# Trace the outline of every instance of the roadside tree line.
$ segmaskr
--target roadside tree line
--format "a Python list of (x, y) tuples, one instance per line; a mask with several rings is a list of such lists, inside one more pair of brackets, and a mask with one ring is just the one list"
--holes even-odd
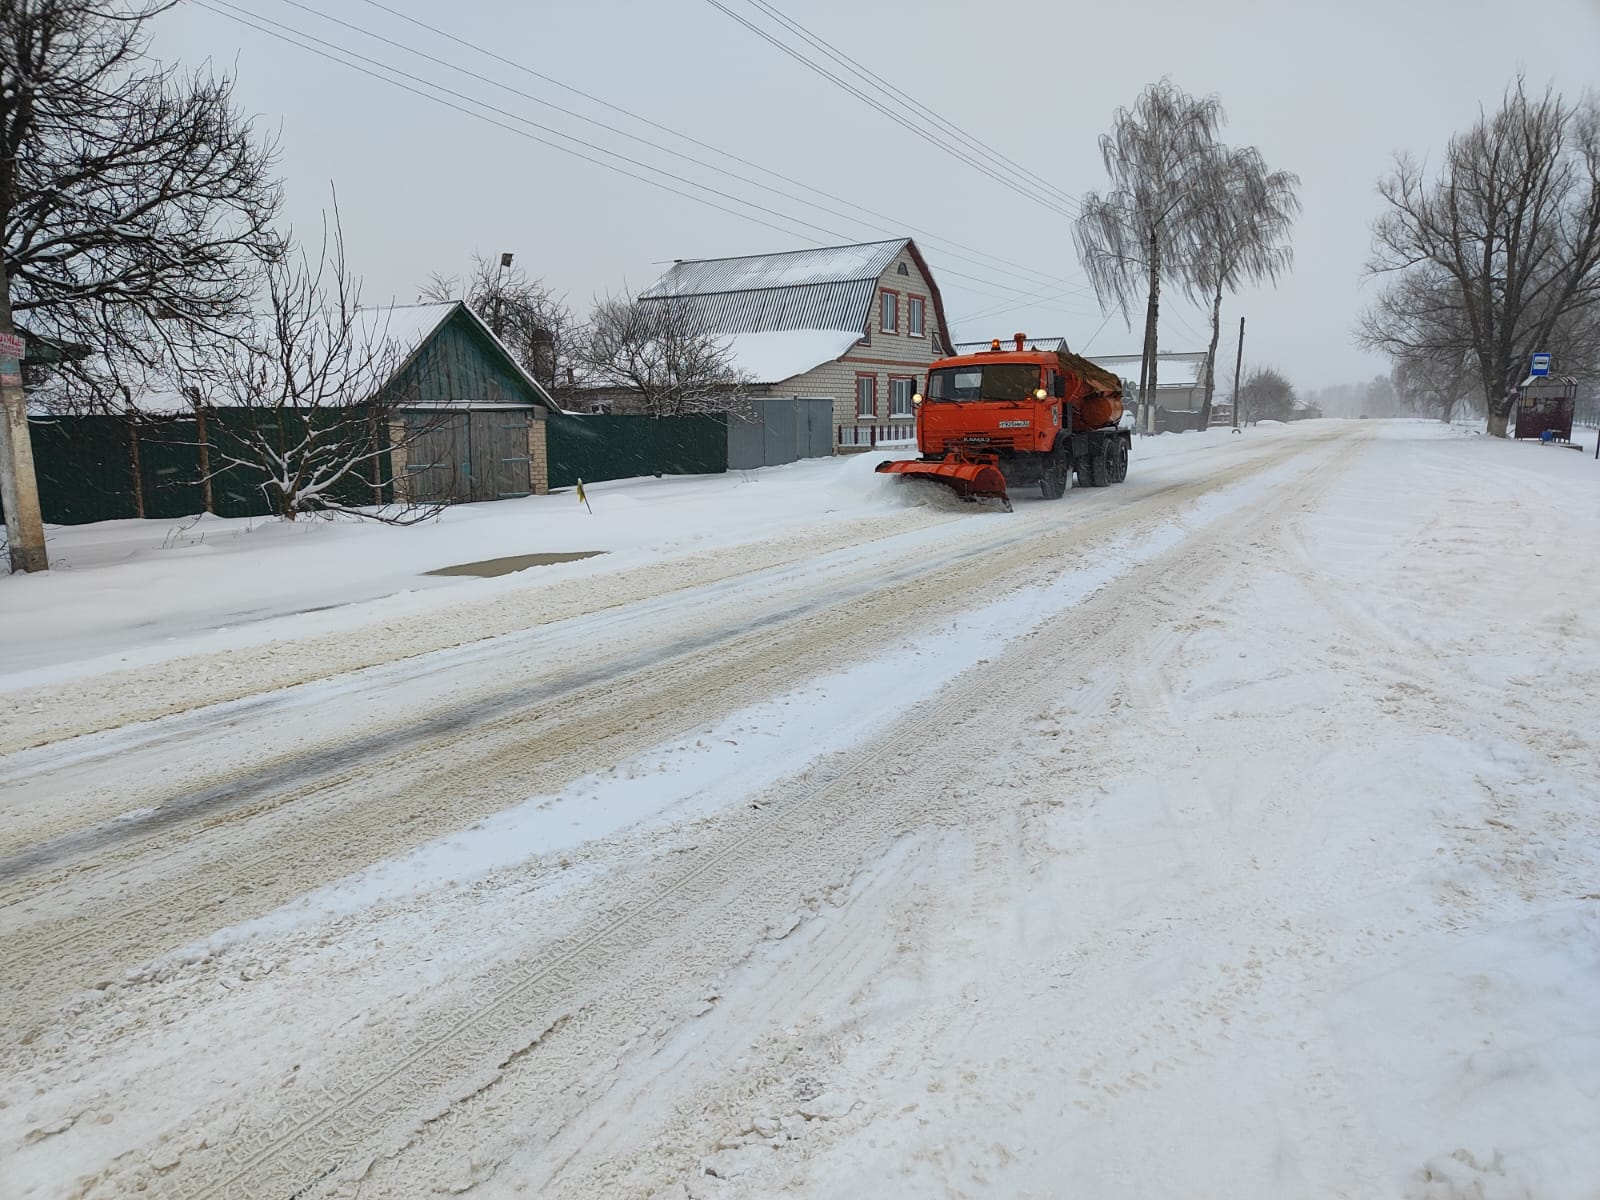
[(1484, 412), (1489, 434), (1505, 437), (1516, 390), (1535, 352), (1553, 352), (1558, 372), (1600, 379), (1600, 103), (1592, 93), (1573, 104), (1549, 88), (1534, 94), (1520, 76), (1507, 89), (1497, 110), (1483, 113), (1434, 159), (1402, 152), (1379, 186), (1385, 209), (1375, 223), (1367, 275), (1378, 284), (1376, 294), (1358, 329), (1358, 341), (1393, 360), (1392, 382), (1403, 405), (1448, 420), (1460, 410)]

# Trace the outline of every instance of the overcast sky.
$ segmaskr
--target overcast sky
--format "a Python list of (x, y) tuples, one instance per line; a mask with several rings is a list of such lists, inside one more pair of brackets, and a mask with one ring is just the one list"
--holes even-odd
[[(473, 254), (507, 252), (583, 310), (594, 295), (649, 285), (674, 258), (718, 257), (910, 234), (926, 249), (957, 338), (1064, 333), (1075, 350), (1135, 352), (1139, 335), (1100, 310), (1076, 261), (1068, 217), (979, 173), (806, 68), (705, 0), (451, 0), (187, 0), (156, 25), (155, 51), (164, 59), (237, 71), (240, 104), (280, 136), (290, 221), (312, 235), (336, 184), (351, 261), (365, 280), (365, 301), (412, 300), (431, 272), (459, 273)], [(1004, 172), (1037, 193), (1040, 184), (1072, 197), (1106, 186), (1096, 140), (1149, 81), (1164, 75), (1191, 93), (1217, 93), (1229, 116), (1225, 140), (1259, 147), (1270, 165), (1299, 173), (1305, 211), (1294, 234), (1295, 272), (1275, 290), (1226, 300), (1220, 358), (1231, 364), (1238, 316), (1247, 316), (1246, 363), (1275, 363), (1304, 388), (1365, 378), (1386, 368), (1352, 344), (1378, 180), (1398, 148), (1432, 156), (1520, 71), (1575, 98), (1600, 62), (1600, 0), (1351, 0), (1320, 4), (1259, 0), (1123, 0), (1120, 4), (1030, 0), (715, 0), (724, 7), (820, 60), (757, 5), (766, 2), (1025, 170)], [(414, 88), (437, 84), (505, 110), (494, 125), (241, 25), (226, 10), (267, 19), (398, 69)], [(682, 176), (676, 195), (529, 139), (561, 140), (530, 121)], [(880, 215), (868, 215), (742, 166), (527, 74), (520, 66)], [(1163, 350), (1204, 348), (1207, 321), (1198, 308), (1178, 303), (1161, 325)], [(544, 100), (763, 182), (757, 188), (563, 114)], [(370, 37), (371, 33), (490, 79), (489, 83)], [(438, 27), (478, 50), (409, 23), (386, 8)]]

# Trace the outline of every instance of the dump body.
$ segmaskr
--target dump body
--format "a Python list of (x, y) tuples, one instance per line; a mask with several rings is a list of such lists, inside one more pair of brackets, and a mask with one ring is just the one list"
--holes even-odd
[(1010, 486), (1038, 483), (1047, 499), (1061, 495), (1076, 474), (1081, 486), (1103, 486), (1124, 477), (1130, 440), (1117, 426), (1123, 411), (1120, 382), (1114, 375), (1070, 352), (1024, 348), (1025, 337), (1017, 335), (1014, 349), (995, 342), (989, 351), (946, 358), (930, 364), (926, 385), (916, 404), (916, 432), (921, 459), (884, 463), (878, 470), (942, 482), (969, 498), (1007, 498), (997, 479)]

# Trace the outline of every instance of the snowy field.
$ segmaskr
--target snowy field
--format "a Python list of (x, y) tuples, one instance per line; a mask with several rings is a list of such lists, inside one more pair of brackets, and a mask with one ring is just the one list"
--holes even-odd
[[(1586, 451), (1499, 442), (1424, 422), (1326, 422), (1139, 440), (1127, 483), (996, 513), (874, 476), (870, 456), (722, 476), (597, 484), (589, 514), (568, 494), (459, 509), (414, 530), (323, 523), (131, 522), (52, 530), (50, 575), (0, 580), (0, 1009), (0, 1197), (844, 1197), (1375, 1197), (1594, 1200), (1600, 1174), (1600, 464)], [(595, 557), (482, 580), (424, 572), (498, 556), (579, 551)]]

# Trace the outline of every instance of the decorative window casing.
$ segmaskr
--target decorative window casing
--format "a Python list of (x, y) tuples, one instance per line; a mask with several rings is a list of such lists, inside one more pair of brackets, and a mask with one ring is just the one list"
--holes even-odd
[(887, 289), (883, 289), (880, 293), (880, 332), (894, 334), (898, 332), (898, 322), (899, 292)]
[(856, 409), (858, 419), (871, 420), (877, 416), (876, 394), (876, 375), (858, 374), (856, 378)]
[(917, 380), (913, 377), (891, 377), (889, 381), (890, 399), (889, 419), (911, 419), (914, 415), (914, 407), (912, 398), (916, 390)]

